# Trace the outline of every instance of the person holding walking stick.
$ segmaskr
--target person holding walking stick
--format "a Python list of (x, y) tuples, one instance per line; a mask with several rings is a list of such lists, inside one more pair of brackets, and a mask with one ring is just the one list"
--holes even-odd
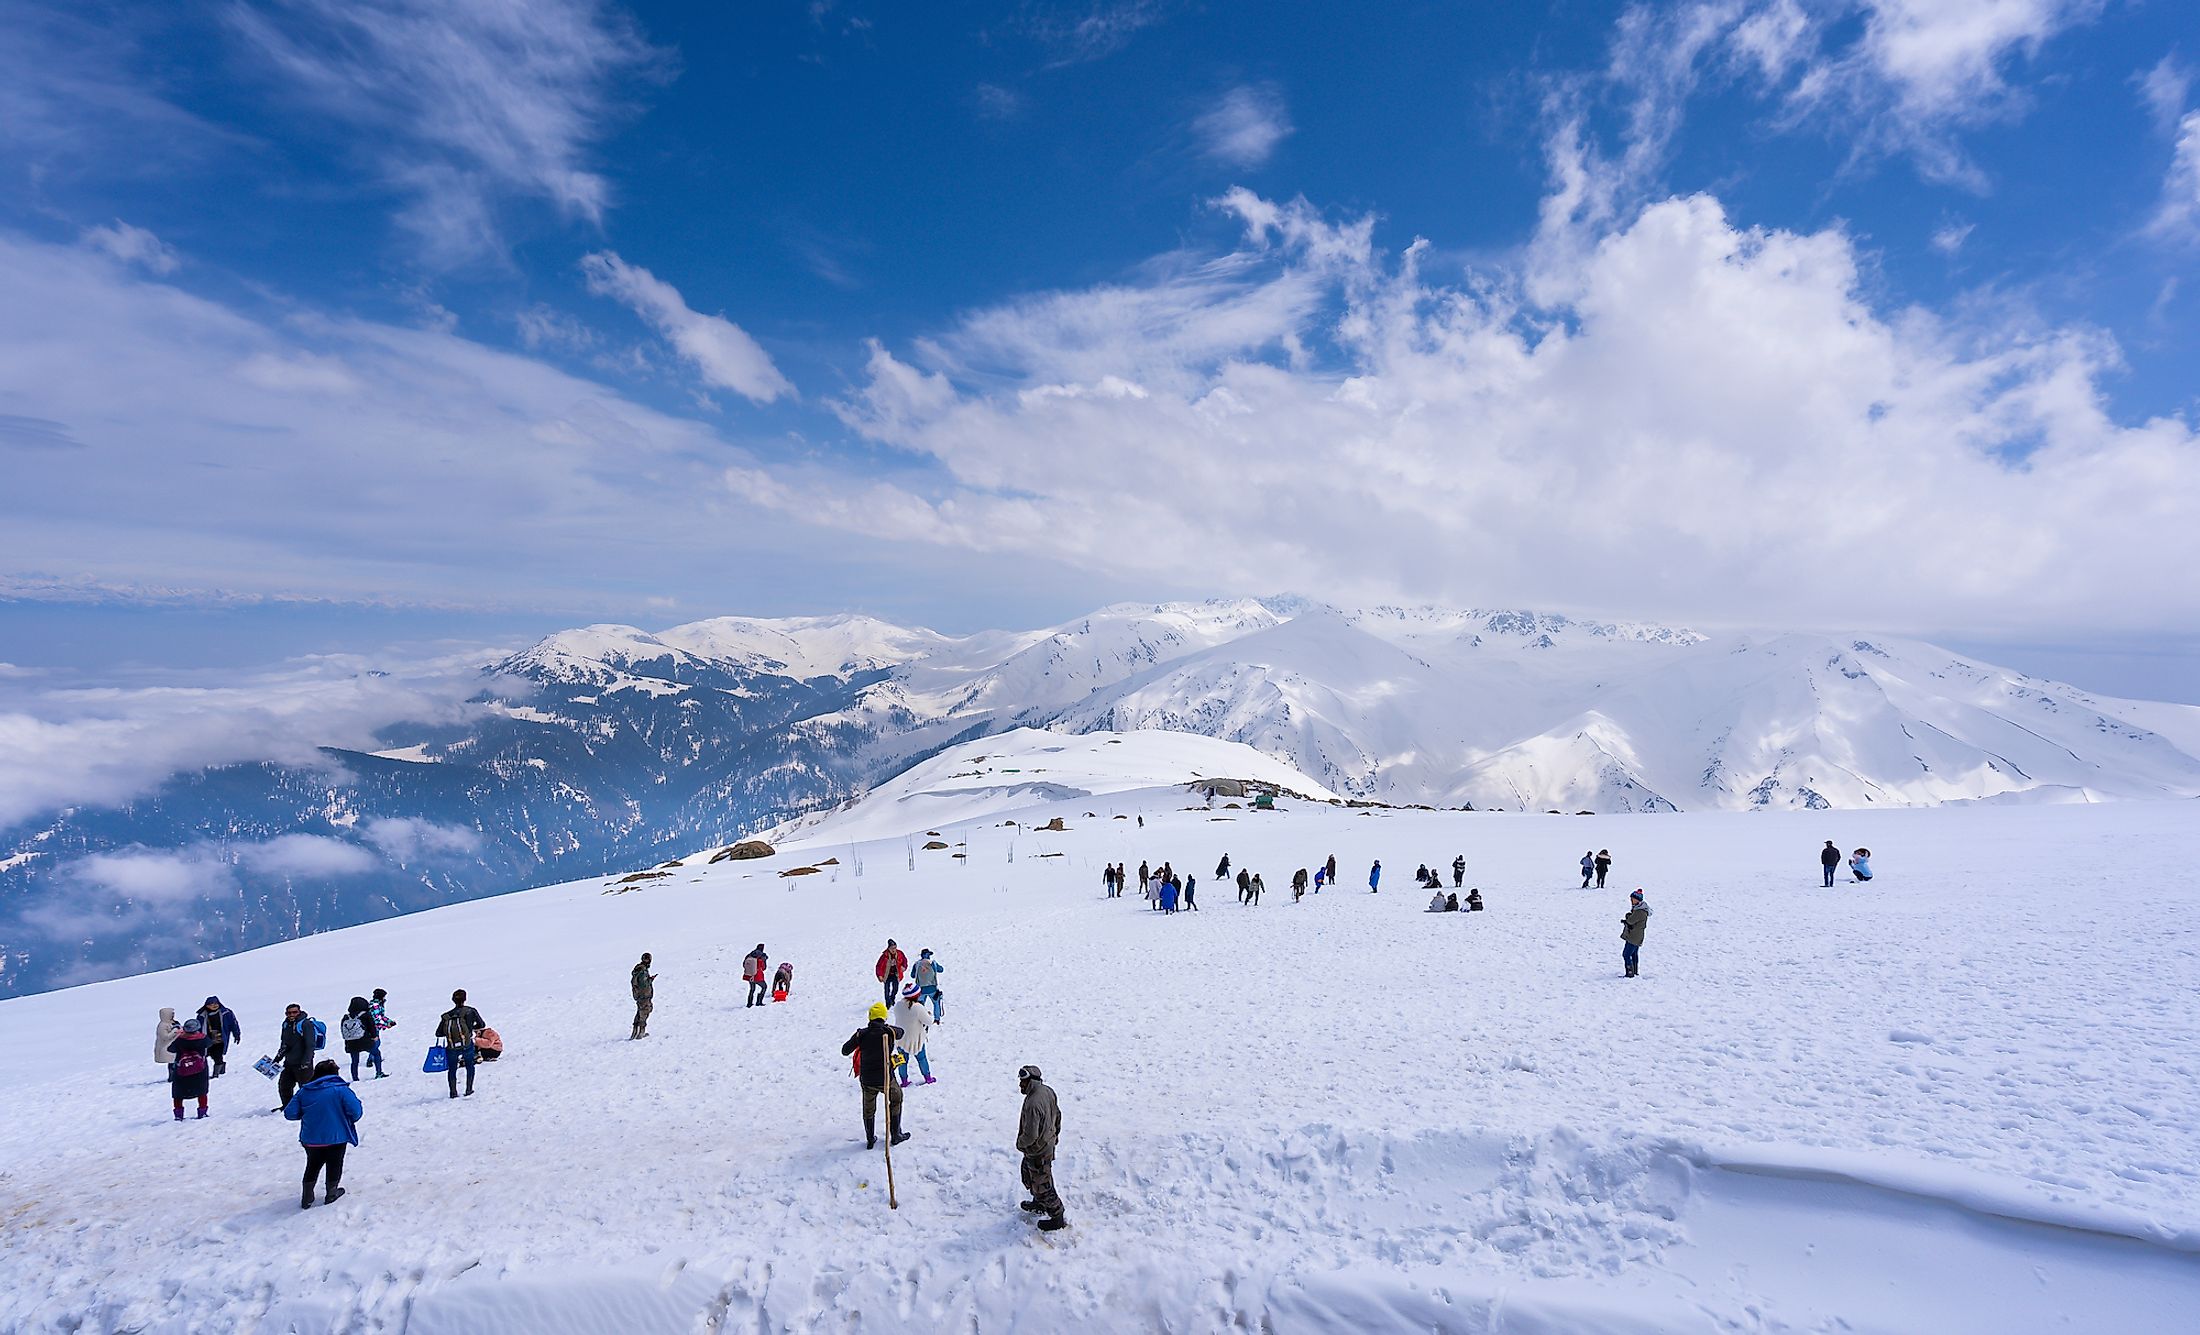
[(887, 1022), (887, 1007), (882, 1003), (871, 1003), (867, 1025), (853, 1034), (843, 1045), (842, 1055), (854, 1057), (854, 1072), (860, 1083), (867, 1149), (877, 1148), (876, 1111), (878, 1101), (883, 1094), (888, 1104), (888, 1144), (899, 1144), (911, 1138), (901, 1125), (903, 1094), (892, 1074), (891, 1055), (894, 1047), (904, 1036), (903, 1030)]

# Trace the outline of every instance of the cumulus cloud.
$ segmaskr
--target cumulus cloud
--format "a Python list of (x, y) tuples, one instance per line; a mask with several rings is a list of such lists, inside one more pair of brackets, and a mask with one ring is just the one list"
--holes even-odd
[(125, 263), (139, 265), (156, 274), (169, 274), (179, 267), (180, 259), (175, 251), (149, 230), (117, 220), (113, 224), (89, 227), (79, 233), (80, 244)]
[(2200, 447), (2183, 421), (2113, 421), (2098, 389), (2119, 353), (2098, 330), (2051, 327), (2004, 307), (1965, 318), (1873, 304), (1861, 275), (1869, 259), (1841, 229), (1805, 233), (1738, 225), (1710, 196), (1660, 199), (1599, 225), (1555, 213), (1525, 261), (1441, 280), (1423, 273), (1425, 244), (1384, 255), (1365, 224), (1238, 192), (1221, 203), (1247, 226), (1239, 248), (1201, 261), (1178, 255), (1138, 283), (1052, 294), (973, 314), (905, 355), (874, 346), (867, 381), (841, 406), (867, 435), (934, 459), (941, 477), (929, 487), (796, 474), (731, 479), (758, 499), (853, 529), (1055, 558), (1151, 580), (1181, 569), (1183, 544), (1139, 535), (1196, 535), (1200, 566), (1217, 586), (1305, 588), (1345, 599), (1409, 596), (1472, 603), (1491, 598), (1689, 618), (1927, 627), (2148, 626), (2200, 617), (2200, 594), (2178, 574), (2200, 557)]
[(731, 390), (753, 401), (767, 403), (795, 392), (764, 350), (749, 334), (722, 316), (702, 314), (690, 309), (677, 290), (641, 267), (628, 264), (616, 254), (608, 251), (586, 255), (581, 265), (590, 291), (620, 301), (650, 325), (711, 385)]
[[(66, 805), (108, 805), (149, 793), (175, 772), (261, 760), (293, 765), (327, 764), (320, 747), (370, 749), (378, 730), (396, 721), (458, 721), (468, 717), (478, 680), (470, 671), (394, 672), (349, 658), (318, 658), (205, 686), (178, 679), (146, 686), (80, 686), (34, 677), (0, 683), (0, 830)], [(268, 857), (311, 856), (305, 845), (284, 845)]]
[(361, 151), (386, 185), (409, 199), (399, 220), (422, 240), (431, 263), (454, 263), (500, 249), (497, 208), (507, 197), (546, 200), (572, 219), (598, 223), (611, 200), (610, 184), (591, 164), (593, 150), (617, 118), (620, 88), (635, 77), (665, 70), (668, 57), (650, 45), (623, 13), (603, 0), (535, 0), (527, 4), (451, 4), (436, 0), (251, 0), (228, 10), (234, 29), (277, 88), (357, 135)]
[(1247, 168), (1258, 167), (1267, 161), (1280, 143), (1294, 131), (1280, 91), (1271, 84), (1233, 87), (1193, 121), (1193, 128), (1205, 155), (1230, 166)]

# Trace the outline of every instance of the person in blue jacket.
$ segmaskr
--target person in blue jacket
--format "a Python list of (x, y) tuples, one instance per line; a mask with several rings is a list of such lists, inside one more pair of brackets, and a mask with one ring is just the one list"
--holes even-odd
[(311, 1079), (297, 1089), (283, 1109), (285, 1118), (301, 1123), (300, 1142), (307, 1156), (302, 1185), (301, 1209), (312, 1206), (315, 1181), (325, 1171), (327, 1185), (323, 1203), (333, 1203), (345, 1193), (341, 1183), (346, 1147), (358, 1144), (356, 1124), (363, 1115), (362, 1103), (341, 1075), (337, 1061), (325, 1058), (312, 1068)]
[(1369, 875), (1369, 884), (1371, 893), (1379, 893), (1379, 883), (1381, 871), (1381, 864), (1379, 859), (1373, 862)]

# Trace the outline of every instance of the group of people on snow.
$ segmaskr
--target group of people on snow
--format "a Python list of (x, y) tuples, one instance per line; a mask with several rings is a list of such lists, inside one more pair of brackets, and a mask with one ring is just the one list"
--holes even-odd
[[(1820, 852), (1820, 861), (1823, 871), (1823, 885), (1828, 888), (1834, 885), (1836, 869), (1843, 863), (1843, 855), (1835, 843), (1828, 839)], [(1869, 882), (1872, 878), (1869, 849), (1858, 847), (1846, 859), (1854, 883)]]
[[(1425, 863), (1418, 868), (1416, 875), (1417, 884), (1423, 888), (1440, 889), (1443, 883), (1441, 873)], [(1466, 860), (1463, 853), (1455, 856), (1451, 864), (1452, 878), (1452, 887), (1456, 889), (1463, 886), (1466, 869)]]

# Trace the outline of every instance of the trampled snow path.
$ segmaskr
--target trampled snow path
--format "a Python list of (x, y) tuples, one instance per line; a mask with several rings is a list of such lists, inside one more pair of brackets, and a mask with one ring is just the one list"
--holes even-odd
[[(2185, 1329), (2200, 1294), (2200, 1051), (2188, 1013), (2200, 961), (2191, 915), (2200, 815), (2191, 804), (1738, 816), (1543, 817), (1298, 808), (1273, 815), (1179, 810), (1181, 794), (1147, 791), (1033, 810), (1026, 825), (1064, 814), (1068, 833), (970, 827), (968, 864), (892, 841), (682, 870), (621, 895), (591, 881), (375, 924), (196, 967), (0, 1004), (0, 1329), (473, 1331), (1255, 1329), (2032, 1331)], [(368, 1112), (339, 1206), (297, 1211), (295, 1127), (267, 1113), (272, 1087), (239, 1063), (214, 1087), (214, 1119), (174, 1126), (148, 1050), (154, 1010), (222, 993), (260, 1053), (285, 1000), (333, 1020), (349, 995), (391, 989), (393, 1079), (361, 1085)], [(879, 1159), (861, 1152), (854, 1086), (836, 1049), (877, 993), (869, 969), (886, 934), (945, 960), (949, 1020), (932, 1039), (938, 1085), (911, 1090), (898, 1213), (885, 1210)], [(1046, 1241), (1015, 1211), (1015, 1067), (1041, 1063), (1065, 1106), (1060, 1180), (1075, 1227)], [(467, 1102), (417, 1068), (434, 1013), (461, 984), (512, 1045)], [(1101, 861), (1145, 856), (1201, 875), (1201, 913), (1167, 918), (1098, 895)], [(1411, 869), (1465, 851), (1489, 912), (1425, 916)], [(744, 1013), (737, 962), (759, 938), (798, 969), (792, 1003)], [(1819, 890), (1814, 850), (1824, 837), (1877, 851), (1875, 884)], [(1641, 980), (1618, 978), (1617, 915), (1637, 883), (1655, 904)], [(625, 972), (649, 948), (661, 976), (651, 1039), (628, 1044)], [(1249, 910), (1207, 878), (1221, 852), (1266, 874), (1268, 902)], [(1347, 884), (1293, 906), (1289, 872), (1334, 851)], [(1577, 891), (1573, 862), (1596, 846), (1617, 855), (1610, 891)], [(782, 881), (777, 870), (832, 855), (824, 874)], [(1385, 860), (1385, 892), (1364, 892), (1369, 857)]]

